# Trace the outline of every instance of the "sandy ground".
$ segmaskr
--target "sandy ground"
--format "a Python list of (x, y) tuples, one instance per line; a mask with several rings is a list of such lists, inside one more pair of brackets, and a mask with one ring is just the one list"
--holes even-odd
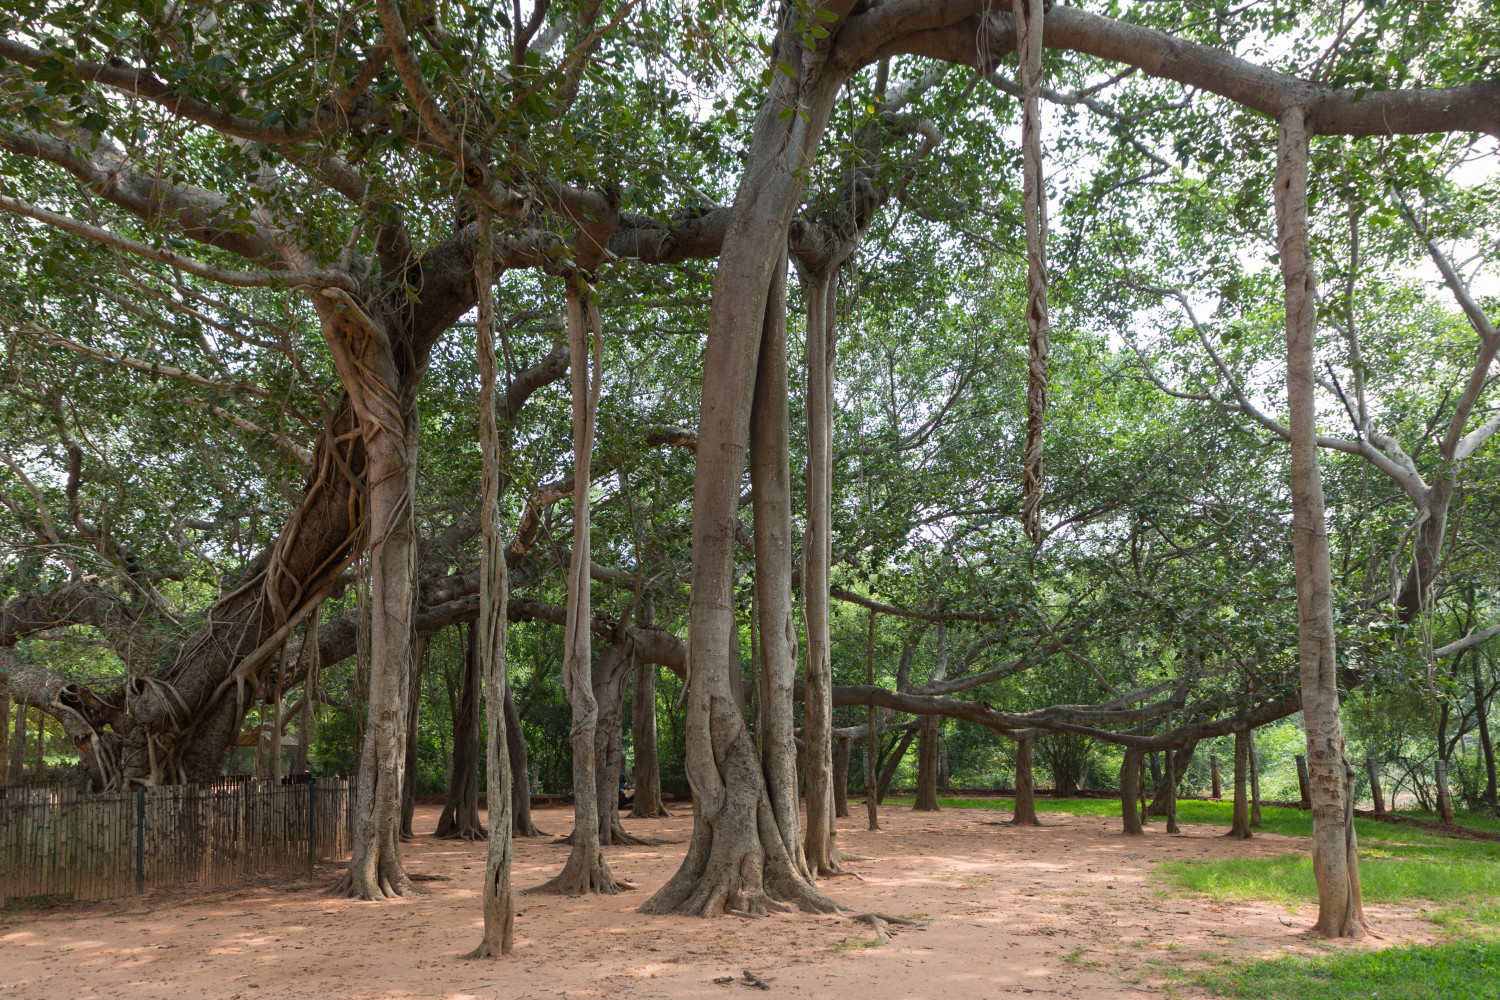
[[(1164, 996), (1164, 966), (1200, 967), (1226, 956), (1268, 955), (1315, 948), (1302, 934), (1313, 918), (1312, 907), (1294, 915), (1272, 906), (1226, 906), (1165, 891), (1148, 873), (1159, 861), (1307, 850), (1307, 840), (1262, 834), (1247, 844), (1223, 840), (1219, 828), (1186, 826), (1184, 836), (1167, 838), (1159, 821), (1142, 838), (1124, 838), (1116, 821), (1046, 813), (1043, 828), (1018, 829), (996, 823), (1006, 812), (950, 809), (937, 814), (882, 808), (882, 832), (866, 832), (863, 808), (840, 824), (840, 846), (869, 858), (849, 865), (860, 876), (829, 880), (824, 889), (852, 909), (923, 917), (925, 930), (905, 929), (880, 947), (867, 926), (836, 917), (789, 914), (760, 919), (645, 917), (634, 909), (678, 867), (692, 824), (684, 804), (673, 820), (624, 820), (634, 833), (673, 843), (607, 851), (613, 871), (636, 882), (640, 890), (609, 898), (519, 897), (516, 952), (509, 960), (476, 962), (460, 959), (479, 939), (484, 845), (419, 838), (405, 853), (407, 870), (450, 879), (424, 883), (425, 895), (377, 904), (323, 896), (336, 871), (320, 871), (317, 878), (198, 895), (169, 894), (0, 917), (0, 998), (313, 998), (488, 1000), (563, 997), (667, 998), (749, 996), (741, 983), (715, 985), (712, 980), (752, 970), (780, 996), (884, 1000), (896, 998), (989, 998), (1028, 994), (1078, 998)], [(1351, 947), (1377, 947), (1433, 938), (1417, 908), (1369, 907), (1382, 938)], [(561, 867), (568, 849), (549, 840), (517, 842), (516, 885), (538, 885)], [(571, 829), (571, 807), (538, 810), (537, 826), (554, 834)], [(422, 808), (416, 828), (433, 830), (438, 810)], [(1197, 996), (1179, 985), (1172, 996)]]

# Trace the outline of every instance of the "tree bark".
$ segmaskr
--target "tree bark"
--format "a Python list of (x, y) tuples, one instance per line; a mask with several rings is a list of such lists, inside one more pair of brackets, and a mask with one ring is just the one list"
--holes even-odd
[[(631, 887), (629, 883), (615, 878), (604, 858), (599, 835), (596, 736), (599, 707), (594, 694), (591, 637), (591, 538), (589, 489), (579, 487), (573, 494), (574, 512), (572, 557), (568, 567), (568, 597), (562, 677), (572, 716), (570, 737), (573, 754), (574, 818), (570, 855), (561, 873), (539, 888), (572, 896), (590, 893), (613, 894)], [(597, 323), (590, 290), (583, 286), (581, 275), (573, 274), (567, 280), (566, 305), (570, 352), (575, 484), (591, 483), (591, 459), (601, 375), (602, 332)], [(590, 330), (593, 334), (593, 365), (588, 348)]]
[(1437, 805), (1441, 823), (1452, 825), (1454, 821), (1454, 813), (1449, 785), (1447, 762), (1439, 757), (1434, 763), (1437, 792)]
[(483, 672), (487, 729), (486, 765), (489, 830), (484, 887), (482, 896), (483, 936), (470, 957), (496, 957), (509, 954), (513, 945), (514, 906), (512, 886), (513, 825), (512, 781), (508, 715), (514, 714), (506, 667), (509, 582), (505, 548), (509, 538), (502, 535), (498, 504), (505, 484), (495, 406), (496, 361), (494, 343), (489, 212), (481, 205), (478, 216), (479, 246), (476, 274), (478, 292), (477, 349), (481, 380), (479, 432), (482, 462), (480, 619), (474, 627), (478, 633), (478, 657)]
[(447, 798), (434, 835), (444, 839), (483, 840), (489, 835), (480, 818), (478, 808), (478, 780), (480, 745), (479, 696), (482, 680), (481, 637), (477, 621), (467, 626), (463, 668), (463, 675), (456, 712), (453, 717), (453, 751)]
[(5, 768), (0, 768), (0, 785), (10, 785), (9, 768), (9, 729), (11, 722), (11, 702), (8, 685), (4, 690), (0, 690), (0, 737), (4, 738), (6, 754)]
[(1483, 683), (1479, 656), (1472, 651), (1470, 655), (1473, 688), (1479, 736), (1484, 762), (1486, 777), (1484, 800), (1492, 816), (1500, 811), (1500, 802), (1497, 802), (1497, 768), (1488, 717), (1490, 706)]
[[(738, 647), (733, 590), (733, 560), (740, 491), (763, 329), (785, 305), (771, 296), (789, 228), (842, 78), (825, 72), (823, 52), (804, 48), (795, 35), (796, 14), (785, 8), (771, 56), (772, 82), (756, 123), (722, 249), (714, 287), (705, 357), (694, 484), (686, 768), (695, 796), (694, 834), (680, 870), (641, 909), (649, 913), (715, 914), (730, 911), (758, 913), (793, 906), (819, 913), (836, 908), (800, 873), (793, 858), (797, 845), (784, 843), (766, 788), (767, 778), (730, 686), (741, 680), (729, 673), (731, 643)], [(779, 68), (790, 61), (795, 76)]]
[[(917, 783), (914, 806), (914, 811), (939, 811), (937, 791), (939, 744), (942, 728), (942, 719), (934, 715), (925, 715), (921, 719), (917, 774)], [(948, 656), (946, 625), (940, 622), (937, 626), (937, 661), (932, 678), (934, 682), (946, 679)]]
[(619, 778), (623, 773), (623, 706), (625, 686), (633, 671), (633, 651), (629, 638), (620, 643), (606, 648), (597, 659), (593, 672), (594, 695), (598, 710), (595, 733), (596, 781), (595, 787), (598, 810), (598, 834), (601, 846), (639, 845), (645, 843), (624, 830), (619, 817)]
[(659, 765), (656, 708), (656, 677), (657, 665), (653, 663), (637, 662), (632, 691), (632, 715), (635, 792), (631, 817), (636, 818), (671, 817), (663, 802)]
[(1022, 134), (1024, 213), (1028, 294), (1026, 316), (1029, 343), (1028, 350), (1027, 428), (1023, 462), (1022, 526), (1035, 545), (1043, 539), (1040, 512), (1044, 486), (1043, 469), (1045, 416), (1047, 407), (1049, 336), (1046, 263), (1047, 207), (1042, 173), (1040, 97), (1045, 4), (1040, 0), (1011, 0), (1023, 96)]
[(1304, 108), (1294, 105), (1281, 114), (1275, 194), (1279, 258), (1285, 286), (1293, 536), (1298, 598), (1300, 678), (1314, 824), (1313, 863), (1319, 889), (1319, 916), (1314, 931), (1324, 937), (1362, 937), (1364, 932), (1349, 775), (1339, 711), (1337, 659), (1335, 655), (1330, 561), (1316, 431), (1315, 365), (1316, 285), (1308, 245), (1308, 136)]
[(1222, 793), (1218, 754), (1210, 754), (1210, 777), (1211, 783), (1210, 787), (1211, 791), (1210, 798), (1217, 801), (1222, 799)]
[(1246, 840), (1251, 838), (1250, 823), (1250, 811), (1248, 799), (1248, 774), (1252, 743), (1250, 731), (1246, 728), (1237, 730), (1235, 736), (1234, 779), (1234, 796), (1231, 828), (1227, 835), (1231, 839)]
[(1167, 751), (1164, 755), (1164, 778), (1162, 788), (1158, 796), (1162, 802), (1162, 813), (1166, 820), (1166, 831), (1169, 835), (1181, 833), (1177, 822), (1177, 805), (1176, 794), (1180, 771), (1185, 769), (1184, 760), (1190, 758), (1194, 748), (1190, 747), (1185, 750), (1181, 748)]
[(1142, 765), (1142, 752), (1127, 749), (1122, 762), (1120, 782), (1122, 810), (1123, 833), (1128, 836), (1133, 835), (1143, 835), (1144, 831), (1138, 806), (1138, 795)]
[(409, 686), (407, 735), (405, 753), (402, 793), (401, 836), (404, 840), (415, 840), (413, 823), (415, 806), (419, 742), (419, 727), (422, 689), (421, 685), (427, 640), (419, 637), (414, 643), (413, 662)]
[(520, 716), (515, 703), (512, 688), (507, 678), (503, 708), (506, 725), (506, 738), (511, 779), (512, 796), (513, 836), (533, 838), (545, 836), (534, 824), (530, 807), (531, 792), (528, 750)]
[(877, 802), (882, 804), (888, 792), (896, 772), (920, 729), (907, 729), (901, 736), (886, 759), (881, 769), (877, 783)]
[(1379, 761), (1375, 754), (1369, 754), (1366, 758), (1367, 775), (1370, 787), (1374, 810), (1377, 815), (1385, 813), (1386, 809), (1383, 792), (1381, 785)]
[[(871, 832), (880, 830), (878, 819), (878, 778), (876, 768), (876, 755), (879, 745), (876, 708), (873, 700), (867, 703), (868, 734), (864, 759), (864, 774), (868, 828)], [(866, 682), (872, 689), (874, 685), (874, 644), (876, 625), (876, 612), (872, 607), (869, 611), (867, 638), (867, 673)]]
[(341, 311), (320, 307), (327, 342), (357, 413), (366, 456), (364, 483), (369, 505), (368, 517), (371, 623), (368, 721), (360, 767), (351, 862), (333, 891), (358, 898), (375, 899), (406, 895), (414, 888), (402, 868), (400, 849), (400, 801), (407, 725), (407, 698), (413, 648), (413, 618), (416, 596), (416, 538), (412, 519), (419, 421), (414, 391), (402, 392), (388, 329), (351, 302)]
[(1252, 728), (1251, 732), (1249, 752), (1249, 769), (1251, 789), (1250, 822), (1251, 827), (1258, 828), (1262, 826), (1261, 807), (1261, 800), (1258, 771), (1258, 751)]
[(834, 275), (827, 270), (806, 273), (804, 286), (807, 314), (805, 345), (807, 462), (806, 473), (806, 518), (803, 539), (804, 580), (803, 585), (808, 646), (805, 670), (804, 746), (807, 786), (806, 862), (813, 874), (823, 877), (839, 873), (833, 784), (832, 713), (832, 683), (829, 588), (831, 568), (832, 380)]
[(836, 818), (848, 818), (850, 814), (848, 803), (848, 788), (849, 766), (853, 739), (841, 736), (834, 744), (833, 776), (834, 808)]
[(1306, 756), (1302, 754), (1296, 754), (1294, 759), (1297, 772), (1299, 792), (1299, 808), (1306, 810), (1311, 809), (1310, 782)]
[(1035, 733), (1029, 733), (1017, 737), (1015, 788), (1015, 801), (1013, 815), (1009, 825), (1024, 826), (1040, 826), (1035, 807), (1035, 789), (1032, 764)]

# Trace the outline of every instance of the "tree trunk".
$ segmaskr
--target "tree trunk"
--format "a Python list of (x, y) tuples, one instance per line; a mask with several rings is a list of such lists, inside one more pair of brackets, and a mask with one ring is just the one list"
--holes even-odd
[(402, 867), (400, 849), (400, 798), (404, 766), (409, 675), (413, 667), (413, 614), (415, 606), (416, 549), (412, 510), (419, 420), (414, 398), (398, 399), (398, 379), (389, 339), (374, 321), (344, 315), (342, 343), (329, 336), (345, 386), (354, 398), (366, 451), (365, 482), (370, 507), (368, 515), (371, 623), (368, 721), (360, 767), (351, 862), (334, 891), (367, 900), (407, 895), (413, 888)]
[(1177, 791), (1184, 779), (1196, 749), (1197, 741), (1189, 741), (1180, 748), (1163, 752), (1164, 775), (1156, 790), (1148, 813), (1153, 816), (1168, 816), (1168, 802), (1174, 812)]
[(807, 315), (805, 343), (807, 464), (806, 471), (806, 517), (803, 544), (804, 577), (803, 583), (808, 647), (805, 670), (804, 751), (807, 785), (806, 864), (819, 878), (841, 872), (837, 857), (832, 754), (832, 684), (829, 589), (831, 568), (831, 454), (834, 275), (825, 270), (806, 274), (804, 284)]
[[(514, 714), (506, 668), (507, 615), (509, 583), (506, 556), (507, 535), (502, 535), (498, 506), (505, 484), (495, 406), (496, 361), (494, 347), (489, 213), (481, 207), (478, 219), (480, 242), (476, 272), (479, 301), (477, 323), (478, 357), (481, 380), (479, 432), (482, 458), (480, 615), (470, 632), (478, 630), (478, 659), (483, 671), (487, 728), (486, 765), (486, 796), (490, 831), (482, 903), (484, 934), (470, 957), (496, 957), (509, 954), (513, 944), (514, 906), (512, 888), (512, 782), (509, 716)], [(581, 481), (580, 491), (587, 492), (587, 479)]]
[(1218, 754), (1210, 754), (1211, 793), (1210, 798), (1217, 801), (1222, 800), (1222, 794)]
[(1249, 767), (1251, 790), (1250, 823), (1251, 827), (1258, 828), (1262, 826), (1261, 807), (1261, 801), (1258, 771), (1258, 750), (1252, 729), (1251, 734), (1249, 756)]
[(1160, 759), (1160, 754), (1157, 752), (1151, 752), (1146, 757), (1149, 767), (1153, 792), (1158, 789), (1162, 781), (1162, 771)]
[(1033, 732), (1017, 738), (1015, 785), (1015, 804), (1012, 818), (1008, 823), (1018, 826), (1040, 826), (1035, 807), (1035, 790), (1032, 763), (1035, 736)]
[[(813, 912), (831, 912), (835, 907), (799, 870), (794, 858), (799, 845), (784, 842), (766, 785), (782, 776), (766, 773), (731, 688), (740, 678), (729, 673), (731, 643), (738, 647), (733, 589), (733, 562), (741, 482), (764, 328), (786, 309), (773, 293), (790, 225), (842, 78), (824, 73), (824, 54), (801, 45), (789, 15), (778, 34), (771, 53), (772, 83), (759, 113), (719, 260), (704, 359), (693, 511), (686, 769), (695, 797), (693, 837), (680, 870), (642, 908), (643, 912), (709, 915), (729, 911), (758, 913), (794, 905)], [(791, 61), (796, 75), (787, 75), (778, 66)], [(799, 112), (782, 116), (788, 106)]]
[(512, 798), (513, 836), (533, 838), (545, 836), (534, 824), (530, 807), (531, 790), (529, 776), (528, 748), (511, 687), (507, 679), (503, 709), (505, 715), (507, 748), (511, 778)]
[[(808, 664), (808, 706), (805, 737), (809, 774), (807, 840), (805, 849), (799, 811), (797, 750), (794, 739), (793, 691), (798, 653), (791, 592), (791, 481), (790, 477), (787, 337), (785, 317), (786, 263), (784, 258), (772, 271), (763, 325), (752, 400), (749, 433), (755, 556), (752, 638), (758, 633), (757, 741), (771, 813), (792, 868), (805, 880), (833, 856), (814, 861), (813, 849), (831, 851), (831, 796), (826, 773), (820, 775), (826, 804), (814, 792), (814, 771), (831, 769), (831, 753), (826, 761), (817, 741), (820, 723), (831, 720), (831, 681), (820, 686), (811, 658)], [(738, 636), (731, 636), (731, 663), (738, 663)], [(826, 698), (823, 708), (814, 703), (814, 689)], [(737, 670), (731, 670), (730, 683), (736, 685)], [(814, 321), (809, 311), (809, 337)]]
[(1120, 781), (1123, 829), (1125, 835), (1143, 835), (1144, 831), (1138, 807), (1138, 797), (1142, 764), (1142, 752), (1134, 750), (1126, 749), (1122, 763)]
[(1440, 758), (1434, 763), (1437, 789), (1437, 806), (1441, 822), (1450, 825), (1454, 823), (1454, 814), (1451, 795), (1449, 787), (1447, 762)]
[(415, 806), (419, 743), (419, 731), (423, 670), (427, 640), (419, 637), (414, 643), (412, 668), (409, 686), (407, 735), (405, 752), (401, 815), (401, 837), (405, 840), (415, 840), (413, 824)]
[(662, 796), (658, 752), (658, 738), (656, 712), (656, 663), (637, 662), (632, 693), (632, 715), (635, 792), (631, 818), (671, 817), (671, 813), (666, 809)]
[(1011, 0), (1023, 101), (1022, 129), (1024, 214), (1026, 245), (1028, 297), (1026, 315), (1029, 338), (1028, 360), (1027, 427), (1023, 460), (1022, 523), (1027, 536), (1038, 546), (1042, 541), (1040, 512), (1044, 486), (1043, 471), (1044, 429), (1047, 400), (1049, 338), (1046, 261), (1047, 205), (1040, 146), (1042, 65), (1044, 10), (1043, 0)]
[[(864, 774), (868, 830), (879, 831), (878, 812), (878, 779), (876, 769), (876, 755), (879, 745), (879, 737), (877, 733), (877, 714), (875, 705), (872, 699), (867, 705), (868, 734), (864, 759)], [(867, 640), (867, 673), (866, 682), (872, 689), (874, 684), (874, 644), (876, 625), (876, 612), (873, 607), (869, 610)]]
[(1275, 194), (1280, 263), (1285, 285), (1293, 535), (1298, 601), (1300, 678), (1314, 824), (1313, 863), (1319, 889), (1319, 917), (1314, 931), (1324, 937), (1361, 937), (1364, 931), (1349, 773), (1339, 712), (1337, 660), (1335, 656), (1330, 562), (1316, 428), (1315, 334), (1316, 330), (1315, 280), (1308, 247), (1307, 220), (1308, 135), (1304, 108), (1295, 105), (1281, 114)]
[(834, 744), (833, 775), (834, 807), (836, 818), (848, 818), (850, 814), (848, 804), (848, 790), (849, 768), (853, 739), (841, 736)]
[(467, 626), (462, 678), (457, 709), (453, 717), (453, 753), (446, 801), (434, 835), (444, 839), (482, 840), (489, 835), (480, 818), (478, 808), (478, 780), (480, 745), (479, 694), (482, 681), (481, 638), (476, 622)]
[(1366, 768), (1375, 812), (1377, 815), (1384, 814), (1386, 810), (1383, 792), (1381, 785), (1379, 761), (1375, 754), (1369, 754), (1366, 758)]
[(623, 706), (625, 687), (633, 671), (631, 643), (628, 639), (605, 649), (597, 659), (593, 672), (593, 689), (598, 712), (595, 730), (596, 782), (595, 790), (598, 807), (598, 834), (601, 846), (640, 845), (646, 842), (624, 831), (619, 816), (619, 779), (623, 774)]
[(1250, 823), (1250, 812), (1248, 798), (1248, 780), (1249, 760), (1251, 753), (1251, 735), (1248, 728), (1243, 728), (1235, 732), (1234, 781), (1234, 798), (1231, 830), (1227, 834), (1231, 839), (1246, 840), (1251, 838)]
[(937, 788), (938, 744), (942, 721), (939, 716), (928, 715), (921, 719), (916, 792), (914, 811), (939, 811)]
[(877, 802), (882, 804), (888, 792), (896, 772), (917, 735), (920, 727), (904, 731), (881, 769), (877, 785)]
[[(561, 873), (539, 888), (572, 896), (590, 893), (613, 894), (631, 887), (628, 882), (617, 881), (603, 856), (599, 832), (596, 739), (599, 706), (594, 695), (591, 634), (591, 535), (589, 490), (583, 485), (591, 482), (591, 459), (601, 375), (602, 336), (591, 297), (579, 274), (568, 277), (566, 295), (572, 398), (575, 490), (572, 557), (568, 567), (567, 618), (562, 676), (572, 715), (571, 739), (575, 818), (570, 855)], [(591, 367), (588, 346), (590, 329), (593, 334), (593, 363)]]
[(4, 690), (0, 690), (0, 738), (7, 738), (0, 741), (5, 743), (6, 757), (5, 767), (0, 769), (0, 785), (10, 785), (9, 770), (9, 749), (8, 740), (11, 721), (11, 702), (8, 686)]
[(1306, 756), (1298, 753), (1294, 758), (1297, 772), (1299, 791), (1299, 808), (1306, 810), (1311, 809), (1310, 782)]
[[(313, 741), (315, 737), (316, 717), (315, 707), (321, 673), (320, 644), (316, 638), (321, 619), (321, 602), (309, 615), (304, 632), (304, 641), (298, 655), (307, 659), (304, 668), (303, 694), (300, 707), (298, 729), (298, 742), (293, 765), (294, 774), (311, 774), (311, 754)], [(313, 637), (313, 641), (307, 641), (308, 636)]]
[(1167, 751), (1164, 755), (1164, 778), (1162, 788), (1158, 795), (1162, 803), (1162, 813), (1166, 820), (1166, 832), (1171, 835), (1180, 833), (1177, 821), (1176, 793), (1181, 771), (1185, 769), (1184, 761), (1190, 758), (1193, 750), (1191, 745), (1185, 749), (1181, 748)]
[(1488, 719), (1490, 704), (1486, 696), (1480, 665), (1480, 658), (1474, 651), (1470, 655), (1473, 686), (1479, 736), (1486, 774), (1486, 782), (1484, 800), (1492, 816), (1500, 811), (1500, 802), (1497, 802), (1497, 769), (1493, 744)]

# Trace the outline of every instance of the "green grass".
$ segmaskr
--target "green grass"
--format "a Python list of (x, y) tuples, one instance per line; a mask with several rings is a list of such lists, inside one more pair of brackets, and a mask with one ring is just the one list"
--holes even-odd
[(1381, 951), (1350, 951), (1312, 958), (1289, 957), (1253, 962), (1236, 963), (1199, 974), (1192, 983), (1224, 996), (1262, 1000), (1476, 1000), (1491, 1000), (1500, 994), (1500, 942), (1469, 940), (1438, 945), (1389, 948)]

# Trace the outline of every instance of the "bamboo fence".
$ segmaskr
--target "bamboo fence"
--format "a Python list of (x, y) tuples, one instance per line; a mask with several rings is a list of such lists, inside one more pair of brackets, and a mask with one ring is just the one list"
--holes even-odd
[(0, 787), (0, 907), (26, 900), (98, 900), (143, 893), (146, 889), (188, 885), (208, 887), (232, 884), (246, 876), (299, 869), (308, 870), (318, 861), (347, 859), (351, 849), (353, 794), (349, 781), (338, 778), (321, 778), (288, 785), (258, 780), (223, 779), (207, 785), (171, 786), (101, 794), (61, 787)]

